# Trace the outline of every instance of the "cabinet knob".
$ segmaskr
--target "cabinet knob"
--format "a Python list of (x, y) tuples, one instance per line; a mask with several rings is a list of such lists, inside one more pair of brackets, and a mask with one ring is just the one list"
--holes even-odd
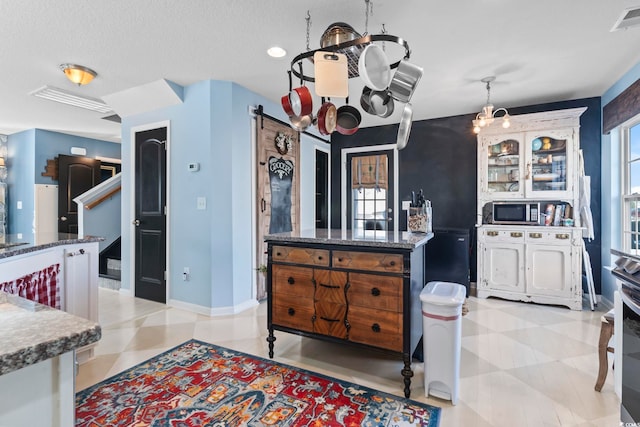
[(318, 256), (318, 260), (322, 260), (324, 258), (322, 256)]
[(295, 309), (291, 308), (288, 309), (288, 313), (290, 316), (294, 316), (295, 314)]
[(371, 294), (374, 296), (379, 296), (381, 293), (379, 289), (375, 287), (371, 289)]
[(281, 253), (280, 252), (276, 252), (277, 257), (278, 256), (281, 256)]
[(563, 233), (559, 233), (558, 235), (557, 233), (555, 237), (558, 239), (560, 239), (565, 240), (570, 238), (569, 234)]
[(396, 264), (395, 261), (390, 261), (390, 265), (393, 266), (397, 265)]
[(518, 238), (523, 236), (523, 233), (521, 232), (511, 232), (510, 235), (511, 237)]
[(498, 236), (499, 233), (496, 231), (487, 231), (486, 235), (489, 236), (493, 237)]
[(289, 277), (287, 281), (290, 285), (293, 285), (295, 283), (295, 279), (293, 277)]
[(338, 262), (343, 262), (343, 258), (341, 257), (339, 257), (338, 260)]
[(542, 237), (542, 233), (529, 233), (529, 237), (534, 238), (540, 238)]
[(371, 328), (373, 332), (379, 333), (381, 329), (379, 324), (375, 323), (374, 323)]

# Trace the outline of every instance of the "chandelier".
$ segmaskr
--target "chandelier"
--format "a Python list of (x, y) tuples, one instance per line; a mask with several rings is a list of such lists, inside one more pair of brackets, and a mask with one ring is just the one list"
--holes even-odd
[[(501, 120), (503, 128), (510, 128), (510, 117), (506, 108), (499, 108), (494, 111), (494, 107), (490, 101), (490, 84), (495, 80), (495, 76), (482, 78), (481, 82), (486, 83), (487, 95), (487, 100), (481, 111), (477, 114), (475, 119), (472, 122), (474, 127), (473, 128), (474, 133), (479, 133), (482, 128), (490, 125), (497, 119)], [(495, 115), (500, 112), (505, 113), (501, 116), (497, 116)]]

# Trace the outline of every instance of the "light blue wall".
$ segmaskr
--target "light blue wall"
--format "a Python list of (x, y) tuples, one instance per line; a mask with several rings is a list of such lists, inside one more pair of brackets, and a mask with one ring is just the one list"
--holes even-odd
[[(234, 83), (223, 81), (205, 81), (183, 88), (183, 104), (123, 119), (122, 138), (123, 153), (122, 198), (123, 276), (122, 287), (130, 289), (131, 258), (123, 253), (131, 244), (131, 207), (132, 189), (131, 150), (132, 128), (170, 120), (169, 180), (168, 184), (170, 193), (168, 234), (170, 255), (169, 264), (169, 299), (208, 308), (225, 308), (237, 306), (253, 299), (252, 290), (254, 247), (252, 222), (254, 193), (252, 177), (253, 169), (252, 123), (255, 119), (249, 113), (249, 106), (263, 105), (265, 112), (283, 121), (287, 119), (280, 106)], [(305, 156), (306, 146), (301, 161), (301, 170), (314, 171), (315, 151), (312, 157)], [(314, 205), (301, 205), (301, 216), (314, 215)], [(207, 202), (206, 210), (196, 210), (197, 197), (205, 197)], [(201, 164), (198, 172), (188, 172), (187, 165), (194, 162)], [(189, 267), (191, 276), (188, 282), (182, 280), (183, 267)], [(300, 190), (314, 192), (314, 186)]]
[[(49, 177), (43, 177), (48, 159), (52, 159), (61, 154), (69, 154), (71, 146), (87, 148), (87, 157), (104, 156), (102, 157), (120, 158), (120, 144), (37, 129), (32, 129), (8, 136), (9, 163), (8, 172), (8, 190), (10, 199), (9, 220), (8, 232), (12, 234), (21, 233), (31, 235), (34, 223), (34, 184), (58, 184)], [(22, 201), (22, 209), (18, 210), (16, 206), (17, 201)]]
[[(34, 215), (34, 181), (35, 167), (34, 163), (35, 149), (35, 129), (8, 135), (8, 175), (7, 179), (8, 187), (8, 234), (15, 234), (22, 233), (24, 237), (32, 235)], [(22, 201), (22, 209), (17, 209), (17, 201)]]
[[(612, 265), (615, 258), (610, 255), (610, 249), (621, 249), (621, 193), (622, 189), (620, 164), (621, 160), (621, 151), (619, 141), (619, 131), (615, 129), (608, 135), (602, 135), (602, 209), (601, 213), (602, 217), (601, 249), (602, 263), (603, 268), (601, 273), (602, 297), (610, 302), (613, 302), (613, 293), (616, 289), (616, 283), (607, 267)], [(610, 88), (602, 96), (602, 104), (603, 108), (612, 100), (619, 95), (632, 84), (640, 78), (640, 62), (626, 73)]]
[(85, 211), (84, 216), (84, 236), (88, 235), (104, 237), (104, 241), (99, 242), (99, 250), (102, 251), (120, 236), (121, 226), (121, 217), (120, 213), (121, 199), (121, 192), (118, 192), (105, 201), (92, 208), (90, 211)]

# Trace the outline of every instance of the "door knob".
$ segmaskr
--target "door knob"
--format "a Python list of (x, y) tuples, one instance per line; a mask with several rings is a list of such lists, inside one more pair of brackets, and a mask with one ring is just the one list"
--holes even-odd
[(132, 224), (136, 226), (137, 228), (140, 224), (140, 220), (136, 219), (132, 221)]
[(65, 216), (63, 216), (59, 218), (61, 219), (59, 220), (63, 221), (67, 221), (67, 217)]

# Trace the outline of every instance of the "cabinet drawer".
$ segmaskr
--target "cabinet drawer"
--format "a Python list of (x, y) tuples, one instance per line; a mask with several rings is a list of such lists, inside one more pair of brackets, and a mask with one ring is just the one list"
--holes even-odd
[(402, 326), (402, 314), (393, 312), (370, 309), (354, 306), (349, 307), (348, 321), (350, 325), (349, 336), (350, 341), (366, 344), (395, 351), (401, 352), (403, 335)]
[(350, 306), (356, 306), (366, 308), (383, 310), (395, 312), (402, 312), (402, 291), (403, 277), (379, 276), (370, 274), (350, 273), (349, 278), (350, 285), (347, 296)]
[(327, 270), (316, 269), (314, 272), (315, 286), (315, 294), (314, 298), (316, 302), (328, 302), (345, 305), (346, 303), (346, 292), (345, 288), (347, 283), (347, 273)]
[(312, 265), (319, 266), (329, 266), (329, 251), (320, 249), (282, 246), (276, 246), (274, 245), (272, 249), (272, 257), (273, 261)]
[(526, 230), (488, 230), (484, 229), (480, 234), (479, 239), (485, 242), (498, 242), (517, 243), (525, 241)]
[(572, 230), (557, 230), (553, 231), (530, 231), (526, 233), (526, 241), (529, 243), (544, 243), (549, 244), (570, 245), (572, 240)]
[(275, 294), (283, 294), (297, 296), (305, 298), (313, 299), (314, 293), (313, 275), (315, 271), (311, 268), (285, 266), (281, 265), (272, 265), (272, 292)]
[(400, 254), (388, 254), (361, 252), (344, 251), (339, 251), (333, 250), (333, 266), (339, 268), (345, 268), (363, 270), (403, 273), (403, 256)]
[(347, 330), (345, 321), (347, 312), (347, 306), (343, 304), (339, 304), (328, 302), (316, 302), (315, 309), (314, 332), (320, 334), (331, 336), (342, 339), (347, 339)]
[(278, 325), (306, 331), (313, 332), (313, 327), (314, 307), (312, 299), (305, 299), (292, 295), (276, 295), (275, 293), (272, 297), (272, 323)]

